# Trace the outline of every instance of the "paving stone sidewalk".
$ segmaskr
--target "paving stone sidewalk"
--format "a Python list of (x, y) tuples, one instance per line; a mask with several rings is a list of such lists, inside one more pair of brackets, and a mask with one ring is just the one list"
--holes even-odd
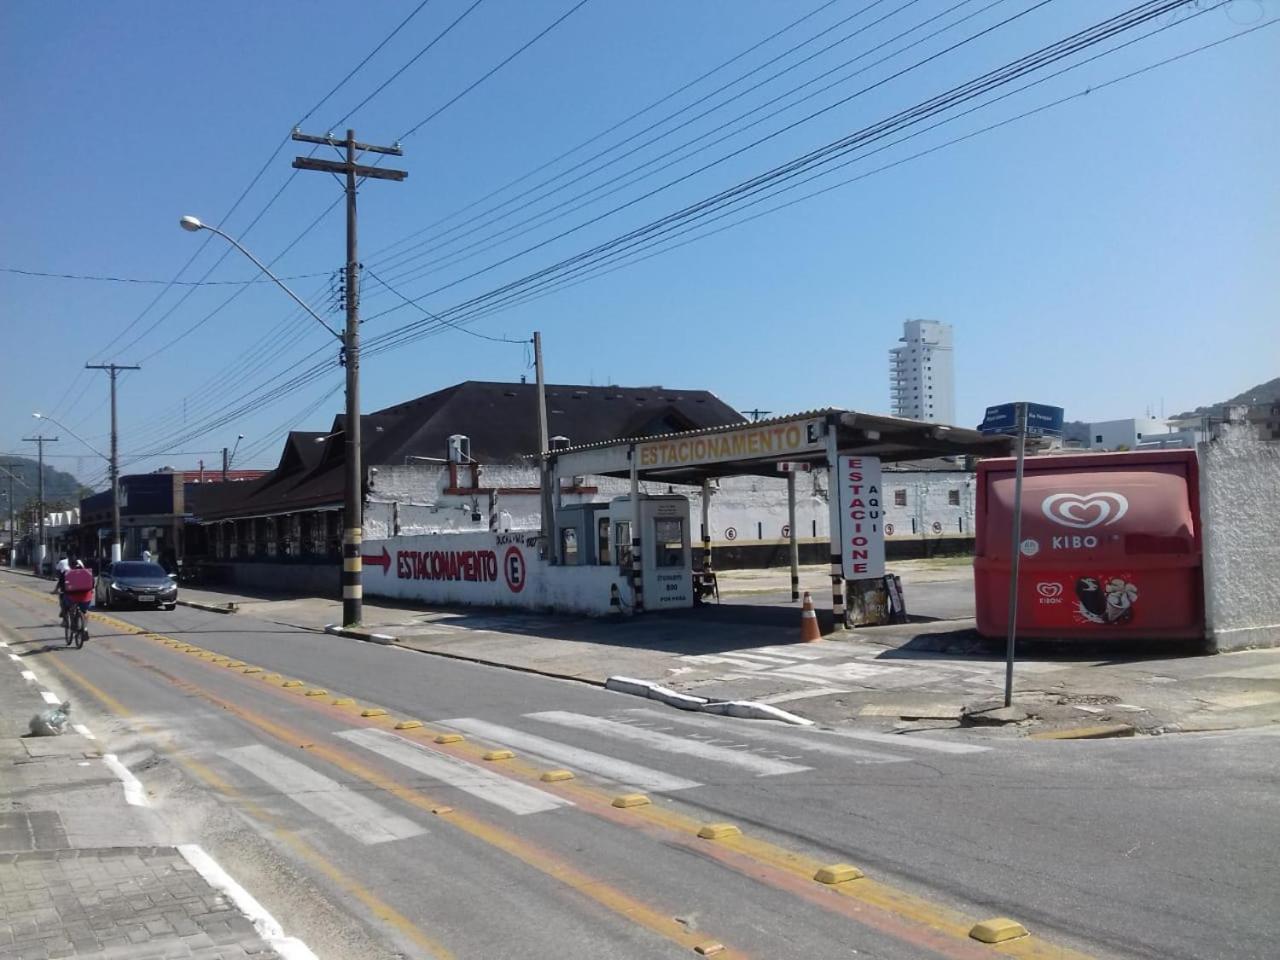
[(35, 850), (0, 854), (0, 958), (7, 960), (47, 960), (64, 957), (142, 960), (153, 958), (196, 958), (203, 960), (268, 960), (280, 956), (260, 939), (250, 921), (198, 874), (174, 847), (110, 847), (94, 849)]

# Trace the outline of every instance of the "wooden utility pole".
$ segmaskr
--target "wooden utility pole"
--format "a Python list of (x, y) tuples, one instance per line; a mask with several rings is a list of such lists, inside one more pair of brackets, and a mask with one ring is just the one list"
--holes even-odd
[(8, 477), (9, 542), (8, 566), (13, 567), (16, 563), (16, 533), (15, 522), (14, 485), (15, 475), (9, 468), (0, 468), (4, 470)]
[(118, 452), (118, 431), (116, 389), (118, 372), (122, 370), (140, 370), (140, 365), (120, 365), (112, 363), (101, 365), (85, 364), (86, 369), (104, 370), (108, 372), (110, 384), (111, 432), (110, 461), (110, 479), (112, 498), (113, 524), (113, 538), (111, 550), (112, 563), (122, 560), (122, 545), (120, 511), (120, 502)]
[(44, 492), (43, 463), (43, 452), (44, 444), (48, 442), (58, 442), (58, 437), (45, 437), (41, 434), (35, 437), (23, 438), (23, 442), (34, 442), (38, 444), (38, 474), (37, 479), (38, 495), (38, 531), (35, 568), (37, 575), (43, 575), (44, 545), (44, 519), (45, 515)]
[(399, 144), (387, 147), (357, 143), (353, 129), (348, 129), (345, 140), (307, 135), (295, 129), (292, 140), (345, 149), (344, 161), (323, 160), (310, 157), (296, 157), (292, 165), (296, 169), (319, 171), (345, 177), (347, 220), (346, 245), (346, 325), (341, 358), (346, 367), (345, 480), (342, 590), (343, 594), (343, 621), (345, 626), (358, 626), (362, 618), (362, 525), (363, 473), (361, 459), (359, 384), (359, 266), (357, 251), (357, 177), (401, 181), (407, 177), (407, 172), (356, 163), (356, 152), (402, 156)]

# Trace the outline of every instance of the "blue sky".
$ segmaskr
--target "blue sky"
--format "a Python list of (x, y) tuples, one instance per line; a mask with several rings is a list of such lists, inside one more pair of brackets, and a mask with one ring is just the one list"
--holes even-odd
[[(543, 331), (549, 380), (712, 389), (734, 406), (785, 412), (830, 405), (877, 412), (889, 409), (887, 355), (906, 317), (933, 317), (956, 325), (957, 419), (971, 426), (987, 404), (1022, 398), (1065, 406), (1068, 418), (1107, 419), (1211, 403), (1280, 373), (1277, 157), (1280, 123), (1270, 92), (1280, 88), (1280, 26), (1259, 31), (1111, 87), (1108, 80), (1280, 15), (1280, 0), (1195, 3), (1025, 79), (1030, 80), (1158, 28), (1168, 29), (713, 225), (718, 226), (860, 173), (864, 179), (689, 244), (474, 321), (473, 331), (519, 339)], [(438, 314), (883, 119), (1134, 5), (1016, 0), (697, 0), (588, 0), (545, 36), (404, 140), (405, 183), (369, 182), (360, 194), (361, 258), (368, 269)], [(418, 0), (351, 7), (329, 1), (3, 5), (0, 74), (11, 146), (2, 155), (0, 267), (160, 280), (200, 280), (226, 250), (219, 238), (179, 231), (182, 213), (222, 223), (322, 311), (331, 309), (328, 276), (344, 259), (340, 204), (279, 257), (340, 193), (332, 177), (290, 170), (298, 143), (273, 151), (312, 107), (418, 5)], [(85, 361), (143, 362), (142, 373), (122, 376), (120, 414), (125, 471), (212, 463), (242, 433), (240, 467), (274, 464), (285, 428), (324, 429), (342, 405), (338, 367), (263, 403), (248, 402), (328, 354), (327, 334), (270, 284), (182, 287), (0, 276), (6, 365), (0, 388), (0, 451), (23, 450), (41, 409), (101, 451), (107, 448), (107, 377), (79, 372)], [(481, 0), (448, 34), (349, 118), (344, 117), (475, 1), (432, 0), (302, 125), (311, 133), (354, 126), (360, 139), (385, 144), (404, 134), (573, 7), (576, 0)], [(364, 407), (372, 410), (465, 379), (515, 379), (528, 370), (526, 349), (448, 330), (365, 360)], [(476, 207), (468, 205), (584, 142), (812, 11), (805, 21), (633, 121)], [(365, 274), (365, 340), (422, 316)], [(592, 224), (583, 223), (873, 84), (844, 103)], [(621, 174), (730, 120), (722, 132), (682, 147), (674, 165), (601, 198)], [(102, 462), (63, 429), (53, 462), (95, 481)], [(599, 184), (579, 209), (517, 237), (497, 232)], [(910, 161), (907, 156), (1090, 87), (1088, 95)], [(524, 191), (661, 120), (653, 130), (550, 183), (515, 217)], [(207, 279), (246, 281), (255, 269), (233, 251)], [(767, 110), (796, 105), (735, 134), (768, 110), (733, 119), (833, 69)], [(221, 219), (264, 163), (268, 169), (229, 218)], [(1016, 20), (944, 54), (946, 47), (1022, 12)], [(692, 110), (676, 112), (724, 84), (733, 84)]]

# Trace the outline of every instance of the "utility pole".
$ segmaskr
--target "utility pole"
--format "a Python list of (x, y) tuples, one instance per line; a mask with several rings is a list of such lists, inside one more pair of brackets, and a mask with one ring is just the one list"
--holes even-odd
[(112, 363), (99, 365), (85, 364), (86, 369), (104, 370), (108, 372), (110, 383), (111, 428), (110, 465), (110, 479), (112, 498), (113, 526), (113, 538), (111, 550), (111, 563), (119, 562), (122, 558), (118, 449), (118, 431), (116, 389), (118, 373), (123, 370), (141, 370), (139, 365), (120, 365)]
[(359, 266), (357, 251), (357, 177), (401, 181), (407, 177), (407, 172), (356, 163), (356, 152), (400, 156), (404, 154), (398, 143), (388, 148), (356, 142), (354, 131), (348, 128), (345, 140), (307, 135), (295, 129), (292, 140), (345, 149), (345, 161), (322, 160), (311, 157), (296, 157), (292, 165), (295, 169), (310, 170), (345, 176), (347, 221), (346, 244), (346, 325), (341, 360), (346, 366), (345, 482), (342, 589), (344, 626), (358, 626), (362, 618), (362, 522), (363, 476), (361, 453), (359, 386)]
[(11, 470), (4, 468), (8, 478), (8, 484), (9, 544), (8, 565), (11, 567), (15, 566), (16, 548), (15, 514), (14, 505), (14, 485), (15, 476)]
[(35, 569), (38, 576), (43, 574), (44, 549), (44, 522), (45, 514), (43, 468), (43, 454), (44, 444), (48, 442), (58, 442), (58, 437), (45, 437), (41, 434), (35, 437), (23, 438), (24, 442), (34, 442), (38, 444), (38, 532)]
[(221, 473), (222, 481), (226, 482), (228, 478), (228, 471), (229, 467), (228, 456), (228, 448), (224, 447), (222, 449), (222, 469)]
[(549, 432), (545, 388), (545, 379), (540, 332), (534, 331), (533, 338), (538, 416), (541, 505), (541, 536), (546, 546), (546, 555), (549, 562), (553, 564), (557, 562), (558, 549), (555, 541), (553, 516), (555, 502), (549, 466)]

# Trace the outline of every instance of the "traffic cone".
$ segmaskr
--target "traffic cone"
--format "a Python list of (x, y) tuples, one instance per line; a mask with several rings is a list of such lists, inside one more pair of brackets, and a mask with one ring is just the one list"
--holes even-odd
[(806, 591), (803, 595), (801, 622), (801, 642), (814, 642), (822, 639), (813, 603), (810, 594)]

